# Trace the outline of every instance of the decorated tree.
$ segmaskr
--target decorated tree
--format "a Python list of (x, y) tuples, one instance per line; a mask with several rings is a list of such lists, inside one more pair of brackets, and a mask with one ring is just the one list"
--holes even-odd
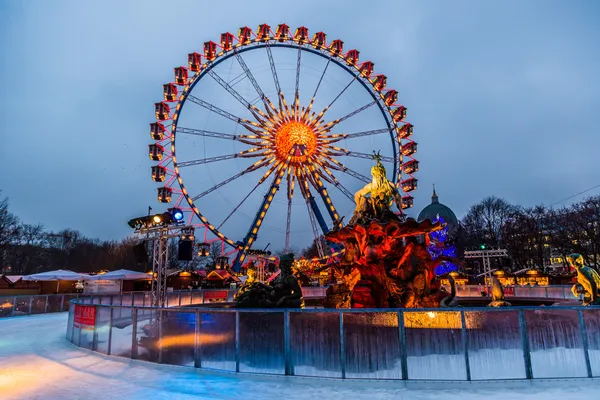
[[(440, 256), (456, 257), (456, 246), (449, 242), (448, 231), (448, 227), (444, 226), (445, 227), (441, 230), (428, 233), (429, 240), (428, 251), (431, 255), (434, 260)], [(436, 275), (442, 275), (458, 269), (456, 265), (450, 262), (443, 261), (435, 270)], [(444, 219), (438, 216), (435, 222), (445, 223)]]

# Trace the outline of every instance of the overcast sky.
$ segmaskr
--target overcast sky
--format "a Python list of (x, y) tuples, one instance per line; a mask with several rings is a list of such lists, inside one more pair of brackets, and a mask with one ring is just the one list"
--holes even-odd
[(430, 202), (432, 182), (436, 184), (440, 200), (462, 217), (470, 205), (491, 194), (521, 205), (550, 204), (600, 183), (600, 132), (597, 121), (600, 110), (600, 2), (594, 0), (550, 1), (378, 1), (374, 2), (326, 1), (90, 1), (4, 0), (0, 2), (0, 66), (2, 137), (0, 152), (0, 190), (10, 198), (11, 210), (27, 223), (42, 223), (50, 230), (73, 228), (88, 236), (108, 239), (128, 236), (127, 219), (144, 214), (148, 204), (160, 210), (149, 173), (152, 162), (147, 158), (148, 123), (153, 121), (153, 103), (162, 97), (162, 84), (172, 80), (172, 68), (185, 63), (188, 52), (201, 51), (203, 41), (218, 39), (220, 33), (247, 25), (255, 29), (259, 23), (305, 25), (311, 33), (325, 30), (329, 39), (342, 38), (346, 49), (359, 48), (362, 58), (374, 61), (377, 71), (388, 75), (388, 85), (399, 91), (399, 102), (408, 107), (408, 119), (415, 125), (414, 138), (420, 145), (416, 158), (421, 161), (413, 215)]

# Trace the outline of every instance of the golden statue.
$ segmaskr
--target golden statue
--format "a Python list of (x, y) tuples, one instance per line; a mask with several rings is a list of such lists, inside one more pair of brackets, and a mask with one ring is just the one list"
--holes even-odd
[(582, 254), (574, 253), (566, 257), (569, 264), (577, 273), (577, 283), (572, 288), (572, 292), (575, 297), (578, 298), (580, 294), (583, 294), (583, 305), (600, 305), (600, 275), (595, 270), (584, 264), (584, 260)]
[(378, 153), (373, 156), (376, 161), (376, 165), (371, 168), (372, 181), (355, 193), (354, 198), (356, 205), (353, 217), (349, 223), (354, 224), (366, 218), (384, 220), (395, 219), (395, 214), (391, 211), (394, 201), (400, 210), (401, 208), (401, 197), (395, 185), (387, 179), (385, 167), (381, 162), (381, 155)]

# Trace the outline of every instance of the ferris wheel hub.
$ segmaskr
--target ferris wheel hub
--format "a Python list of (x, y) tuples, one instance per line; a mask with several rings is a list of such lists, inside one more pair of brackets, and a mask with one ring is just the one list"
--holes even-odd
[(310, 126), (303, 122), (299, 121), (290, 121), (281, 125), (275, 132), (275, 144), (277, 156), (282, 161), (288, 160), (291, 157), (292, 162), (305, 162), (310, 156), (314, 154), (317, 148), (317, 134)]

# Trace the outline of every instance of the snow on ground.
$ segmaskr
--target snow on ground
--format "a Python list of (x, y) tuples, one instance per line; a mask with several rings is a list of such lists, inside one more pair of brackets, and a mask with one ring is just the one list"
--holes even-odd
[(263, 400), (328, 399), (352, 399), (358, 396), (372, 399), (427, 399), (462, 400), (480, 399), (493, 400), (524, 400), (576, 398), (600, 398), (600, 380), (518, 382), (478, 383), (444, 383), (426, 384), (417, 382), (363, 381), (317, 379), (294, 377), (276, 377), (205, 372), (189, 368), (160, 365), (112, 357), (106, 357), (75, 347), (64, 339), (68, 315), (64, 313), (13, 318), (0, 320), (0, 396), (3, 400), (14, 399), (104, 399), (259, 399)]

